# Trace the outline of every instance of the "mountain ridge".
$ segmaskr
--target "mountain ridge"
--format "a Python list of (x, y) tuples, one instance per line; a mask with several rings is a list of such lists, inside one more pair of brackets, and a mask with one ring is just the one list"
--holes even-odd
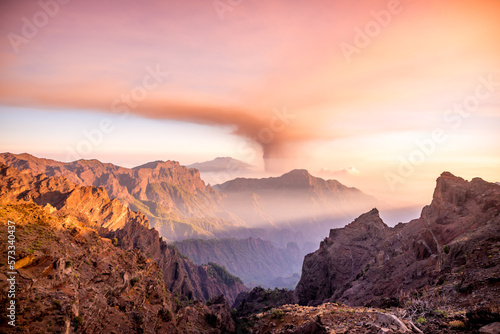
[[(427, 285), (434, 286), (438, 276), (453, 276), (453, 268), (463, 265), (462, 284), (475, 287), (484, 294), (484, 289), (493, 289), (496, 285), (489, 285), (486, 281), (500, 275), (500, 271), (491, 269), (491, 263), (500, 263), (499, 253), (494, 250), (500, 248), (500, 186), (477, 178), (467, 181), (448, 172), (444, 172), (437, 180), (432, 202), (423, 208), (420, 218), (391, 228), (384, 223), (375, 208), (365, 213), (343, 228), (332, 229), (328, 237), (322, 241), (318, 250), (305, 256), (301, 279), (297, 287), (296, 292), (301, 304), (315, 304), (328, 301), (340, 301), (354, 305), (383, 305), (386, 298), (395, 298), (399, 291), (410, 291)], [(470, 262), (464, 254), (476, 254), (477, 263)], [(478, 282), (478, 276), (485, 280), (482, 284)], [(485, 252), (490, 255), (484, 257)]]
[(247, 290), (242, 284), (237, 282), (230, 286), (220, 282), (209, 273), (210, 268), (197, 266), (188, 259), (182, 256), (175, 248), (169, 247), (165, 241), (161, 240), (158, 231), (151, 229), (147, 217), (141, 213), (132, 211), (118, 200), (109, 198), (105, 189), (92, 186), (83, 186), (74, 184), (64, 177), (48, 177), (43, 174), (33, 175), (21, 172), (14, 168), (0, 163), (0, 192), (2, 201), (15, 202), (21, 200), (32, 202), (46, 209), (50, 213), (59, 217), (72, 216), (85, 226), (96, 230), (100, 236), (110, 238), (117, 238), (118, 245), (126, 249), (139, 248), (143, 253), (157, 261), (162, 270), (166, 285), (171, 292), (187, 298), (205, 301), (215, 296), (223, 294), (232, 302), (239, 292)]
[(1, 153), (0, 161), (23, 171), (31, 171), (35, 174), (43, 173), (49, 176), (64, 176), (74, 183), (102, 187), (106, 189), (110, 197), (120, 199), (134, 210), (140, 210), (146, 214), (154, 227), (166, 238), (174, 240), (190, 237), (213, 237), (215, 233), (230, 227), (241, 225), (241, 222), (229, 214), (225, 214), (225, 218), (220, 218), (220, 207), (221, 197), (213, 188), (202, 181), (197, 170), (184, 167), (174, 161), (155, 161), (130, 169), (94, 160), (80, 160), (68, 163), (59, 162), (54, 160), (39, 158), (25, 153), (20, 155), (9, 153)]
[(226, 210), (236, 215), (250, 227), (273, 226), (277, 229), (282, 228), (288, 228), (302, 233), (307, 240), (320, 240), (323, 232), (329, 230), (332, 221), (338, 221), (353, 218), (380, 202), (356, 188), (346, 186), (335, 180), (325, 180), (311, 175), (306, 169), (296, 169), (277, 177), (261, 178), (238, 178), (213, 187), (224, 195), (222, 200), (223, 206)]

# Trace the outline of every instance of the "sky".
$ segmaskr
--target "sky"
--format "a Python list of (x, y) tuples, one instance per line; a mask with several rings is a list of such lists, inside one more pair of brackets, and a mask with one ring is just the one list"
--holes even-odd
[(94, 158), (128, 167), (154, 160), (176, 160), (186, 164), (213, 159), (219, 156), (230, 156), (255, 165), (263, 175), (278, 175), (294, 168), (305, 168), (315, 175), (339, 180), (384, 200), (404, 205), (429, 203), (436, 178), (445, 170), (468, 179), (478, 176), (490, 181), (500, 181), (500, 19), (500, 4), (497, 0), (471, 1), (398, 1), (268, 0), (143, 1), (121, 0), (96, 1), (58, 0), (25, 1), (3, 0), (0, 6), (0, 151), (31, 154), (63, 161)]

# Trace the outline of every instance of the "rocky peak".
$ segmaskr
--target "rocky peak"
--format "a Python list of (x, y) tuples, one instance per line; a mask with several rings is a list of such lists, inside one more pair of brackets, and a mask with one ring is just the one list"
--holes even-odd
[(357, 238), (374, 237), (378, 236), (385, 231), (390, 229), (383, 221), (380, 216), (378, 209), (374, 208), (371, 210), (361, 215), (343, 228), (339, 228), (330, 230), (329, 239), (333, 239), (337, 237), (344, 239), (348, 236), (352, 238), (357, 237)]
[(308, 187), (312, 185), (312, 175), (310, 175), (308, 171), (304, 169), (295, 169), (281, 176), (282, 181), (292, 187)]
[(389, 227), (384, 223), (379, 214), (379, 213), (378, 209), (374, 208), (371, 210), (361, 215), (352, 222), (345, 227), (355, 228), (359, 228), (365, 226), (371, 226), (375, 227), (379, 229), (384, 229)]
[(431, 230), (439, 244), (447, 244), (459, 235), (476, 228), (480, 226), (480, 222), (485, 222), (500, 214), (500, 187), (496, 184), (487, 182), (479, 178), (475, 178), (471, 181), (467, 181), (448, 172), (445, 172), (437, 179), (436, 186), (430, 206), (424, 208), (420, 220), (425, 225)]
[(78, 167), (84, 167), (91, 168), (89, 167), (98, 168), (104, 168), (111, 165), (111, 164), (102, 163), (102, 162), (96, 159), (81, 159), (70, 163), (69, 165), (71, 166)]
[[(483, 292), (492, 290), (498, 276), (498, 269), (493, 269), (500, 261), (497, 251), (500, 227), (500, 186), (476, 178), (469, 182), (446, 171), (438, 179), (432, 203), (424, 208), (420, 217), (408, 223), (391, 228), (384, 224), (379, 215), (378, 210), (374, 209), (360, 216), (343, 228), (331, 230), (329, 237), (324, 240), (317, 251), (306, 256), (303, 266), (301, 279), (296, 290), (297, 295), (301, 304), (315, 304), (326, 301), (339, 301), (348, 302), (352, 305), (374, 304), (382, 305), (384, 298), (394, 298), (402, 291), (406, 292), (426, 286), (434, 286), (439, 278), (443, 281), (455, 282), (455, 290), (459, 284), (455, 275), (451, 270), (459, 271), (462, 281), (469, 280), (468, 289), (479, 289)], [(460, 301), (461, 296), (452, 296)]]
[(175, 161), (171, 161), (171, 160), (166, 161), (156, 160), (158, 161), (149, 162), (139, 166), (132, 168), (135, 169), (167, 169), (172, 168), (181, 167), (179, 163)]
[(455, 176), (449, 172), (443, 172), (436, 182), (436, 187), (434, 191), (432, 205), (436, 207), (443, 206), (453, 205), (455, 206), (459, 205), (463, 205), (466, 197), (468, 182), (461, 178)]

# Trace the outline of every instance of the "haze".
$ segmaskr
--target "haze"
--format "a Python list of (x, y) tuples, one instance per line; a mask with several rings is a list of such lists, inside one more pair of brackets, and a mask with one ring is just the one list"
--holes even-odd
[(129, 167), (153, 160), (177, 160), (186, 165), (223, 156), (230, 156), (257, 166), (256, 176), (278, 175), (296, 168), (306, 168), (314, 175), (335, 179), (396, 205), (421, 205), (430, 201), (436, 178), (445, 170), (467, 178), (479, 176), (489, 181), (499, 181), (500, 159), (500, 43), (499, 2), (495, 0), (478, 2), (456, 1), (315, 1), (302, 2), (286, 0), (264, 1), (148, 1), (24, 2), (11, 0), (0, 3), (0, 151), (31, 154), (64, 161), (95, 158)]

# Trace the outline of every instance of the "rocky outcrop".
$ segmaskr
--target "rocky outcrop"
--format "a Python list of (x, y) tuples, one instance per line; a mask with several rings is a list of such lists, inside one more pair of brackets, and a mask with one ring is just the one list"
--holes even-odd
[(237, 317), (246, 317), (252, 314), (256, 314), (274, 308), (284, 305), (297, 303), (293, 290), (281, 289), (276, 288), (266, 290), (261, 287), (256, 287), (249, 292), (243, 292), (238, 296), (233, 305), (236, 310)]
[(64, 163), (47, 159), (38, 158), (28, 154), (21, 154), (1, 153), (0, 162), (22, 171), (29, 172), (35, 175), (42, 173), (50, 177), (64, 177), (72, 183), (89, 186), (103, 187), (111, 198), (118, 199), (135, 211), (140, 210), (147, 215), (153, 227), (157, 229), (163, 237), (172, 240), (182, 239), (192, 237), (213, 237), (215, 233), (239, 224), (236, 218), (227, 213), (224, 216), (230, 219), (221, 219), (221, 196), (210, 186), (205, 185), (196, 169), (189, 169), (174, 161), (155, 161), (131, 169), (121, 167), (108, 163), (102, 163), (97, 160), (80, 160), (69, 163)]
[(162, 240), (157, 231), (150, 228), (147, 217), (141, 213), (132, 211), (116, 199), (110, 200), (105, 189), (91, 186), (79, 186), (62, 177), (48, 177), (42, 173), (36, 176), (18, 171), (11, 167), (0, 165), (0, 195), (4, 201), (17, 201), (21, 200), (35, 203), (46, 208), (54, 215), (60, 217), (70, 216), (86, 226), (97, 230), (100, 235), (111, 239), (116, 237), (118, 246), (127, 249), (138, 248), (148, 257), (157, 261), (163, 273), (164, 281), (168, 289), (173, 293), (190, 300), (199, 300), (206, 301), (211, 298), (223, 294), (232, 303), (238, 294), (246, 289), (240, 281), (229, 285), (222, 281), (215, 275), (211, 274), (206, 267), (196, 265)]
[(252, 317), (240, 322), (240, 328), (249, 332), (262, 333), (314, 334), (341, 333), (373, 333), (402, 334), (423, 333), (413, 323), (407, 320), (403, 320), (392, 314), (385, 313), (381, 310), (370, 308), (353, 308), (343, 305), (330, 303), (326, 303), (317, 307), (307, 307), (295, 305), (287, 305), (275, 308), (259, 313)]
[(265, 287), (290, 287), (292, 290), (296, 285), (288, 286), (282, 286), (272, 285), (274, 280), (280, 277), (289, 277), (296, 273), (299, 273), (303, 258), (300, 255), (300, 251), (296, 243), (289, 243), (288, 248), (277, 248), (271, 242), (256, 238), (251, 237), (246, 239), (226, 239), (196, 240), (192, 239), (176, 242), (175, 246), (198, 265), (214, 262), (226, 267), (228, 271), (241, 278), (244, 282), (246, 286), (254, 286), (261, 285)]
[(499, 295), (500, 261), (500, 186), (476, 178), (469, 182), (445, 172), (438, 179), (432, 203), (424, 208), (420, 217), (406, 224), (399, 224), (392, 229), (383, 223), (376, 209), (362, 215), (344, 228), (333, 229), (317, 251), (306, 256), (304, 261), (301, 280), (297, 287), (296, 292), (301, 304), (316, 304), (327, 301), (340, 301), (353, 305), (375, 305), (382, 306), (395, 300), (399, 294), (427, 287), (438, 287), (447, 298), (457, 303), (469, 303), (473, 299), (479, 305), (492, 305), (500, 303)]
[(358, 279), (363, 272), (371, 266), (375, 266), (390, 255), (385, 253), (391, 248), (384, 244), (391, 233), (391, 229), (381, 221), (378, 210), (374, 209), (362, 215), (344, 228), (331, 230), (330, 236), (321, 243), (319, 250), (306, 256), (303, 266), (301, 279), (297, 287), (297, 291), (301, 304), (318, 304), (332, 297), (336, 300), (344, 293), (349, 283)]

